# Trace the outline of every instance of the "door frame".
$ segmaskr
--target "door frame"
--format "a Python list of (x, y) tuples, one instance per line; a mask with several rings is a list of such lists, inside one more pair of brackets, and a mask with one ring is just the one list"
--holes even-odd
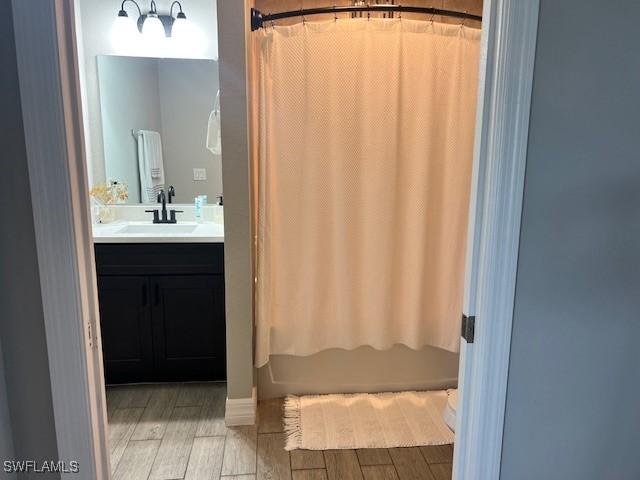
[(62, 473), (61, 478), (109, 479), (110, 473), (105, 390), (104, 386), (95, 266), (85, 156), (75, 24), (74, 0), (11, 0), (22, 111), (40, 279), (58, 456), (62, 460), (79, 462), (79, 474)]
[(467, 249), (463, 314), (475, 318), (475, 337), (472, 344), (462, 339), (459, 373), (459, 389), (454, 456), (453, 478), (457, 480), (499, 479), (500, 472), (515, 290), (526, 160), (539, 9), (539, 0), (489, 0), (484, 5), (479, 88)]
[[(96, 283), (81, 110), (75, 22), (74, 0), (12, 0), (19, 78), (37, 246), (58, 451), (61, 459), (80, 461), (82, 478), (110, 479), (105, 400)], [(485, 0), (479, 94), (465, 298), (465, 314), (476, 316), (475, 344), (462, 344), (460, 376), (460, 399), (453, 477), (459, 480), (499, 479), (520, 223), (539, 0)]]

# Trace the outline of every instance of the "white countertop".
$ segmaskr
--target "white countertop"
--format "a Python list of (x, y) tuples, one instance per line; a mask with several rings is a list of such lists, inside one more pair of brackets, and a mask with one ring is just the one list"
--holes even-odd
[(222, 224), (209, 221), (199, 223), (186, 221), (173, 224), (154, 224), (149, 221), (117, 220), (111, 223), (101, 224), (93, 224), (93, 238), (95, 243), (224, 243), (224, 228)]

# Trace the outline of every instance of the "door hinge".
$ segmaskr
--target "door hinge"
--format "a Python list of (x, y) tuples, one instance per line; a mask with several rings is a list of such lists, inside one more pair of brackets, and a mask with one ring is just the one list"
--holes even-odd
[(474, 343), (475, 321), (475, 316), (468, 316), (464, 314), (462, 316), (462, 325), (461, 334), (462, 338), (464, 338), (467, 343)]
[(87, 322), (87, 330), (89, 346), (91, 348), (93, 348), (93, 339), (92, 326), (90, 322)]

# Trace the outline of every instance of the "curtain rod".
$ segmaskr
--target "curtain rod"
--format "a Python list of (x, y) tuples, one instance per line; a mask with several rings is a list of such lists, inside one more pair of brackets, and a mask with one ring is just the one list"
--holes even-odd
[(463, 12), (441, 9), (430, 7), (404, 6), (395, 4), (366, 4), (368, 5), (345, 6), (337, 6), (312, 8), (265, 14), (254, 8), (251, 9), (251, 30), (254, 31), (264, 26), (264, 23), (282, 19), (302, 16), (302, 17), (319, 14), (334, 14), (354, 12), (399, 12), (418, 13), (453, 17), (465, 20), (473, 20), (482, 21), (482, 16), (475, 15)]

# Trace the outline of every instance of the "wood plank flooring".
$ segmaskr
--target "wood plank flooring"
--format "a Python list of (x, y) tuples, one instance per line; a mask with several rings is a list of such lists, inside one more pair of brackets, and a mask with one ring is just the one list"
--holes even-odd
[(452, 446), (404, 448), (314, 451), (300, 450), (289, 452), (284, 450), (285, 440), (282, 427), (282, 400), (271, 400), (259, 403), (257, 426), (227, 428), (224, 423), (225, 385), (220, 382), (107, 387), (107, 400), (111, 462), (114, 480), (415, 480), (451, 480)]

